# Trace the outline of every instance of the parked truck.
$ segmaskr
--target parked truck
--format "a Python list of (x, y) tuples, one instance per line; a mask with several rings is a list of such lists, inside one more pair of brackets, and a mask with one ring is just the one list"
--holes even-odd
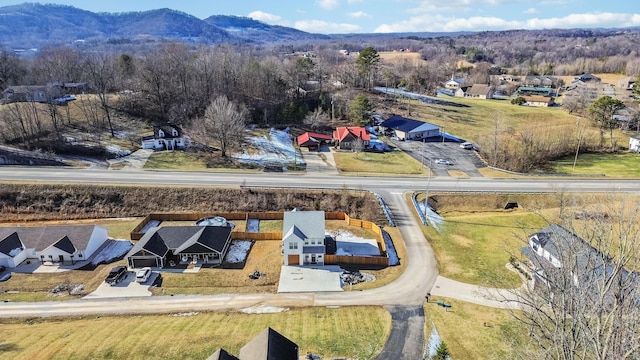
[(111, 270), (105, 279), (105, 282), (113, 286), (114, 285), (118, 283), (126, 277), (127, 271), (127, 267), (125, 266), (117, 266), (111, 269)]

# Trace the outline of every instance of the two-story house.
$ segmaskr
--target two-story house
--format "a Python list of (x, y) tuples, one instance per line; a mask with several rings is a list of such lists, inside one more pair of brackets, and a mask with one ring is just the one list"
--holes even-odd
[(154, 134), (149, 136), (142, 137), (142, 149), (165, 150), (169, 150), (184, 149), (186, 146), (186, 139), (182, 131), (181, 127), (171, 124), (167, 124), (160, 126), (154, 126)]
[(284, 265), (324, 265), (324, 256), (326, 251), (325, 242), (325, 216), (324, 211), (295, 211), (284, 212), (283, 225), (283, 237), (282, 241), (284, 260)]

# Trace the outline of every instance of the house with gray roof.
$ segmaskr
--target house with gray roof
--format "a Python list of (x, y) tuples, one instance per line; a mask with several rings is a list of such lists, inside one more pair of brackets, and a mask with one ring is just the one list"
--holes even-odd
[(283, 237), (282, 241), (284, 260), (284, 265), (324, 265), (324, 256), (326, 252), (325, 239), (325, 216), (324, 211), (295, 211), (284, 212), (283, 225)]
[(129, 252), (126, 256), (129, 267), (133, 268), (150, 267), (162, 268), (170, 262), (179, 263), (200, 262), (208, 264), (221, 264), (231, 243), (231, 232), (234, 227), (228, 226), (167, 226), (165, 227), (155, 227), (148, 230)]
[(62, 264), (73, 263), (87, 259), (106, 242), (108, 238), (107, 229), (101, 226), (93, 225), (64, 225), (60, 226), (20, 227), (0, 227), (0, 265), (7, 267), (15, 267), (24, 261), (30, 259), (43, 263), (48, 262)]
[(572, 232), (556, 224), (552, 224), (530, 236), (528, 246), (520, 250), (529, 260), (533, 276), (530, 284), (532, 288), (542, 284), (549, 286), (549, 275), (561, 268), (570, 268), (575, 286), (584, 286), (587, 282), (591, 282), (595, 279), (604, 276), (611, 276), (612, 272), (611, 256), (603, 253)]
[(271, 328), (269, 327), (253, 338), (253, 339), (240, 349), (239, 358), (241, 360), (299, 360), (299, 349), (297, 344), (287, 338)]
[(494, 89), (490, 85), (482, 84), (473, 84), (465, 93), (465, 97), (471, 98), (484, 99), (490, 99), (493, 97)]
[(439, 126), (417, 120), (407, 118), (397, 115), (393, 115), (382, 123), (380, 126), (387, 130), (391, 130), (399, 140), (421, 140), (429, 138), (436, 138), (441, 136), (441, 129)]

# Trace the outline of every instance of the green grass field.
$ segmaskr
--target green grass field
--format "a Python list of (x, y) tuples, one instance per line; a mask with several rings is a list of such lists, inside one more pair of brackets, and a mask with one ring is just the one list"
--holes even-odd
[(189, 153), (181, 151), (166, 151), (162, 152), (154, 152), (149, 158), (145, 164), (144, 169), (149, 170), (180, 170), (203, 171), (207, 171), (208, 169), (203, 158), (193, 153)]
[(426, 174), (426, 170), (420, 163), (403, 152), (395, 151), (396, 152), (376, 153), (361, 153), (357, 154), (349, 152), (334, 152), (334, 158), (338, 169), (344, 173), (351, 174), (365, 173), (380, 174), (393, 174), (416, 175)]
[(636, 178), (640, 177), (640, 155), (633, 153), (601, 154), (587, 153), (589, 154), (579, 154), (574, 168), (574, 163), (575, 157), (571, 156), (552, 162), (554, 172), (558, 173), (576, 175), (604, 175), (608, 177), (627, 177)]
[(220, 347), (237, 356), (240, 348), (267, 327), (271, 327), (298, 344), (302, 355), (309, 351), (327, 358), (340, 357), (371, 359), (382, 350), (391, 327), (391, 316), (382, 307), (345, 307), (336, 309), (318, 308), (293, 309), (282, 313), (266, 314), (218, 313), (202, 313), (187, 316), (154, 315), (132, 316), (99, 316), (53, 319), (36, 319), (0, 320), (2, 335), (0, 342), (0, 357), (7, 359), (130, 359), (205, 359)]
[[(522, 348), (527, 347), (530, 343), (530, 339), (527, 335), (527, 328), (513, 318), (508, 310), (497, 309), (445, 298), (433, 297), (429, 303), (425, 303), (425, 338), (428, 340), (432, 330), (432, 323), (436, 327), (441, 339), (447, 346), (451, 354), (451, 359), (515, 359)], [(436, 304), (438, 300), (443, 300), (453, 306), (447, 311)]]

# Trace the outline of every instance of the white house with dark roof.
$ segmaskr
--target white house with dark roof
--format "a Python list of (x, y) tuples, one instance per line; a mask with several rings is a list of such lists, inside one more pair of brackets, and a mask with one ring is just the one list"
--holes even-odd
[(0, 265), (8, 267), (15, 267), (27, 259), (31, 259), (42, 262), (61, 263), (72, 263), (88, 259), (108, 238), (107, 229), (101, 226), (93, 225), (65, 225), (61, 226), (25, 227), (0, 227)]
[[(529, 260), (532, 272), (531, 287), (535, 288), (538, 284), (545, 284), (549, 287), (548, 275), (560, 268), (570, 268), (573, 281), (576, 286), (584, 286), (598, 278), (612, 276), (613, 270), (610, 256), (603, 253), (572, 232), (556, 224), (552, 224), (530, 236), (528, 246), (520, 250)], [(627, 272), (623, 271), (625, 277)]]
[(182, 128), (179, 126), (171, 124), (167, 124), (159, 126), (154, 126), (154, 134), (149, 136), (142, 137), (142, 149), (165, 150), (171, 150), (184, 149), (187, 144), (187, 140), (183, 134)]
[(325, 216), (324, 211), (295, 211), (284, 212), (283, 225), (283, 237), (282, 241), (284, 260), (284, 265), (324, 265), (324, 256), (326, 252), (325, 239)]
[(199, 262), (210, 264), (221, 264), (231, 243), (231, 232), (234, 227), (228, 226), (168, 226), (166, 227), (155, 227), (148, 230), (129, 252), (126, 256), (129, 267), (133, 268), (150, 267), (163, 267), (168, 263), (172, 261), (176, 264), (180, 263)]

